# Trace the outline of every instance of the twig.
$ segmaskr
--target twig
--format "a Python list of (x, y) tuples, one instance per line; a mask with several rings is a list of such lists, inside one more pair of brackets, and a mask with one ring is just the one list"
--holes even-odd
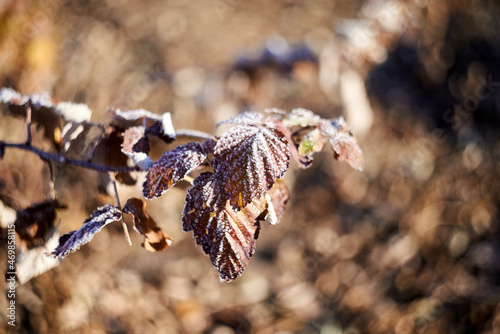
[(26, 122), (27, 132), (26, 143), (24, 143), (28, 146), (31, 146), (32, 141), (31, 130), (30, 131), (31, 123), (31, 108), (28, 104), (27, 111)]
[(47, 164), (48, 164), (50, 176), (49, 189), (49, 193), (50, 199), (55, 200), (56, 196), (55, 195), (55, 186), (54, 179), (55, 181), (54, 172), (52, 161), (48, 160), (46, 160)]
[[(111, 178), (115, 195), (116, 203), (119, 209), (122, 210), (117, 189), (115, 174), (114, 173), (110, 173)], [(122, 214), (122, 226), (125, 236), (126, 241), (128, 242), (129, 246), (132, 246), (132, 242), (131, 241), (129, 232), (123, 216)]]
[(96, 164), (86, 161), (68, 158), (64, 156), (47, 152), (32, 146), (27, 143), (18, 144), (20, 143), (12, 143), (0, 141), (0, 147), (8, 147), (20, 149), (32, 152), (36, 154), (43, 160), (56, 162), (61, 164), (75, 166), (98, 171), (103, 172), (127, 172), (140, 171), (140, 168), (136, 166), (129, 167), (127, 166), (107, 166)]

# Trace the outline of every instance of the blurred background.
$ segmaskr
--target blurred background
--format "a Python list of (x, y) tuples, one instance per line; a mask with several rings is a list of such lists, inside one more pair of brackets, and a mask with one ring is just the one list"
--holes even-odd
[[(148, 203), (148, 211), (174, 240), (168, 251), (151, 254), (140, 247), (142, 237), (132, 232), (133, 247), (127, 245), (120, 226), (108, 226), (89, 243), (55, 268), (16, 288), (19, 333), (322, 333), (500, 333), (500, 232), (499, 228), (500, 114), (500, 5), (498, 1), (460, 0), (350, 0), (276, 1), (210, 0), (206, 1), (72, 0), (0, 0), (0, 84), (26, 94), (47, 91), (60, 100), (86, 103), (93, 111), (92, 121), (109, 122), (108, 108), (132, 109), (143, 108), (156, 113), (171, 112), (174, 126), (213, 132), (215, 123), (246, 110), (261, 111), (270, 106), (288, 110), (301, 106), (329, 119), (343, 114), (358, 139), (365, 156), (365, 172), (356, 172), (346, 164), (333, 161), (331, 149), (316, 155), (313, 167), (301, 171), (292, 163), (285, 179), (292, 192), (286, 215), (279, 226), (263, 226), (255, 253), (243, 275), (230, 284), (220, 283), (216, 272), (189, 233), (182, 232), (181, 219), (187, 183)], [(80, 168), (57, 169), (56, 194), (69, 207), (58, 216), (61, 233), (76, 229), (96, 207), (115, 200), (97, 191), (98, 174)], [(48, 168), (30, 153), (9, 151), (0, 163), (1, 188), (21, 209), (48, 196)], [(25, 139), (24, 122), (2, 114), (0, 139), (21, 142)], [(135, 187), (119, 186), (122, 199), (141, 196), (141, 180)], [(0, 316), (0, 324), (7, 329), (7, 317)], [(10, 211), (2, 203), (2, 220)], [(0, 298), (0, 308), (5, 310), (8, 300)], [(34, 144), (44, 148), (42, 136)]]

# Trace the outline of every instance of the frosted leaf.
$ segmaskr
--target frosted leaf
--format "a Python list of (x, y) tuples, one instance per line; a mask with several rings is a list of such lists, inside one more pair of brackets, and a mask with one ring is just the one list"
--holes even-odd
[(318, 128), (324, 137), (328, 138), (334, 150), (334, 155), (335, 159), (346, 162), (355, 169), (361, 171), (363, 170), (363, 158), (361, 149), (357, 143), (343, 117), (332, 120), (323, 120), (318, 124)]
[(56, 110), (57, 108), (59, 114), (67, 121), (78, 123), (88, 121), (90, 121), (91, 116), (92, 112), (89, 107), (85, 104), (76, 103), (68, 102), (61, 102), (56, 105)]
[(122, 214), (119, 208), (111, 205), (107, 205), (97, 209), (91, 216), (91, 217), (85, 220), (82, 226), (79, 230), (72, 231), (60, 237), (59, 244), (56, 249), (47, 255), (57, 258), (64, 258), (69, 254), (76, 251), (83, 245), (91, 241), (95, 234), (99, 232), (102, 228), (108, 224), (121, 219)]
[(115, 110), (110, 110), (113, 122), (115, 124), (123, 129), (126, 129), (133, 126), (138, 126), (146, 124), (146, 128), (145, 132), (154, 136), (156, 136), (168, 143), (172, 142), (175, 138), (175, 131), (171, 120), (171, 116), (169, 112), (159, 115), (143, 109), (124, 111), (117, 109)]
[(165, 152), (161, 158), (151, 167), (146, 177), (146, 180), (143, 185), (143, 196), (149, 199), (160, 196), (178, 182), (182, 180), (192, 169), (196, 167), (204, 161), (206, 157), (203, 146), (199, 143), (194, 142), (182, 145), (170, 151)]
[(140, 126), (136, 127), (131, 127), (126, 130), (123, 135), (123, 140), (122, 147), (121, 151), (131, 159), (135, 165), (140, 167), (142, 171), (143, 170), (148, 170), (153, 164), (152, 160), (149, 158), (148, 154), (150, 149), (148, 137), (144, 134), (144, 127)]
[(224, 121), (218, 123), (217, 126), (224, 124), (261, 124), (264, 122), (264, 118), (262, 114), (254, 112), (246, 112), (244, 113), (236, 116)]
[(288, 168), (290, 153), (285, 136), (275, 128), (265, 127), (259, 127), (251, 125), (238, 125), (227, 132), (219, 139), (215, 148), (214, 161), (214, 169), (221, 179), (224, 190), (229, 196), (230, 204), (236, 209), (241, 209), (254, 199), (260, 197), (273, 186), (276, 179), (282, 177)]
[(314, 114), (312, 111), (302, 108), (297, 108), (292, 110), (290, 114), (286, 115), (288, 116), (282, 120), (284, 125), (290, 128), (297, 127), (307, 127), (311, 126), (315, 127), (316, 125), (321, 119), (318, 115)]
[(255, 201), (239, 211), (234, 211), (226, 198), (221, 181), (215, 173), (204, 173), (194, 180), (194, 185), (188, 192), (183, 217), (183, 231), (192, 231), (198, 245), (201, 245), (204, 252), (209, 255), (213, 266), (218, 270), (221, 281), (230, 282), (243, 272), (255, 250), (256, 241), (260, 228), (261, 213), (265, 210), (265, 201)]
[(147, 251), (153, 252), (162, 251), (168, 248), (172, 244), (172, 239), (164, 232), (158, 226), (156, 222), (146, 211), (146, 204), (142, 199), (132, 198), (127, 200), (127, 201), (123, 208), (123, 212), (131, 214), (133, 216), (134, 228), (137, 232), (146, 237), (142, 245)]

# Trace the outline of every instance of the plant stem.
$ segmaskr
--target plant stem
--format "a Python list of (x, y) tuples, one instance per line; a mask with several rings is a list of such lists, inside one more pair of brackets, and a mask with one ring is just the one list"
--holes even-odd
[(126, 166), (108, 166), (96, 164), (88, 161), (85, 161), (69, 158), (58, 154), (50, 153), (32, 146), (28, 143), (13, 143), (0, 141), (0, 147), (6, 148), (7, 147), (15, 148), (23, 150), (32, 152), (36, 154), (43, 160), (56, 162), (61, 164), (75, 166), (98, 171), (103, 172), (127, 172), (140, 171), (139, 167), (133, 166), (132, 167)]

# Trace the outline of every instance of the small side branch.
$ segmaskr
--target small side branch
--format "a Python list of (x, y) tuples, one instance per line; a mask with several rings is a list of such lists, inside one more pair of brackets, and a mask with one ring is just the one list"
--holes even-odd
[(102, 172), (126, 172), (141, 171), (137, 166), (130, 167), (126, 166), (107, 166), (96, 164), (91, 162), (68, 158), (64, 156), (47, 152), (32, 146), (28, 143), (18, 144), (20, 143), (12, 143), (0, 141), (0, 147), (6, 148), (7, 147), (15, 148), (23, 150), (32, 152), (38, 155), (42, 160), (51, 161), (62, 164), (85, 168)]
[[(112, 182), (115, 195), (116, 203), (119, 209), (123, 211), (121, 206), (117, 189), (116, 178), (114, 173), (110, 173), (110, 175)], [(132, 243), (131, 241), (129, 232), (123, 216), (123, 213), (122, 215), (122, 227), (124, 232), (125, 238), (130, 247), (131, 245), (132, 247)]]

